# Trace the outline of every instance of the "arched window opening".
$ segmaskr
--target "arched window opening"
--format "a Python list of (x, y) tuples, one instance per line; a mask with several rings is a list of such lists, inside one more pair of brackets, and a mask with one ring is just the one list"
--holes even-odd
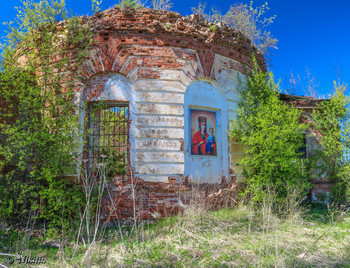
[(81, 122), (85, 135), (83, 145), (85, 169), (88, 175), (93, 175), (98, 171), (102, 171), (101, 166), (105, 171), (107, 176), (111, 179), (131, 174), (134, 160), (134, 135), (135, 93), (133, 87), (126, 78), (118, 74), (107, 73), (93, 77), (85, 86), (81, 101), (82, 113), (81, 118)]
[(130, 152), (129, 143), (129, 131), (130, 127), (129, 120), (129, 103), (106, 102), (102, 101), (100, 102), (90, 102), (88, 110), (88, 122), (87, 145), (88, 169), (95, 165), (103, 163), (108, 163), (107, 171), (110, 176), (125, 175)]

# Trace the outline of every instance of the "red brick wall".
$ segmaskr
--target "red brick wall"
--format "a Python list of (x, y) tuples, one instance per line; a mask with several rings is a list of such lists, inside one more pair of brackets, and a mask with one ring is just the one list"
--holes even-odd
[(124, 181), (121, 179), (109, 184), (109, 189), (112, 199), (107, 193), (102, 202), (101, 220), (108, 221), (116, 219), (129, 219), (134, 217), (134, 206), (137, 220), (148, 219), (155, 219), (166, 216), (175, 215), (184, 210), (191, 202), (198, 206), (208, 209), (216, 209), (223, 206), (230, 207), (237, 205), (238, 198), (234, 179), (227, 183), (225, 178), (221, 183), (213, 184), (189, 184), (187, 180), (175, 181), (175, 179), (169, 178), (169, 182), (147, 182), (139, 179)]
[[(249, 40), (233, 29), (223, 25), (218, 25), (214, 33), (208, 25), (202, 22), (195, 16), (183, 17), (175, 12), (159, 11), (147, 9), (134, 10), (130, 9), (123, 12), (116, 7), (90, 17), (84, 17), (84, 22), (89, 23), (94, 33), (92, 49), (93, 53), (89, 63), (84, 66), (83, 82), (85, 82), (95, 75), (102, 72), (117, 72), (126, 76), (138, 66), (143, 66), (138, 71), (139, 76), (145, 78), (158, 78), (159, 74), (156, 69), (151, 70), (147, 68), (168, 69), (182, 69), (183, 65), (177, 60), (181, 59), (193, 61), (200, 61), (203, 73), (198, 69), (195, 78), (203, 76), (210, 77), (213, 61), (216, 53), (217, 54), (233, 59), (239, 63), (234, 69), (246, 73), (245, 65), (252, 67), (251, 55), (255, 54), (261, 69), (265, 70), (264, 58), (256, 49)], [(137, 62), (142, 59), (142, 63)]]

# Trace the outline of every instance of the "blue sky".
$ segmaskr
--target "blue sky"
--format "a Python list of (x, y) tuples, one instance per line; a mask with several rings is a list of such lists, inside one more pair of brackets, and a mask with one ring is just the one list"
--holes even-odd
[[(268, 1), (270, 9), (266, 16), (277, 15), (274, 23), (268, 28), (279, 41), (276, 49), (271, 52), (269, 69), (274, 73), (276, 79), (281, 79), (281, 87), (285, 89), (289, 86), (291, 72), (301, 80), (300, 85), (296, 87), (296, 93), (303, 96), (306, 92), (307, 80), (306, 68), (314, 79), (314, 83), (318, 88), (316, 95), (320, 97), (326, 97), (333, 90), (333, 81), (340, 77), (342, 82), (348, 83), (350, 79), (350, 1), (342, 0), (327, 1), (323, 0), (295, 0), (291, 1), (277, 0)], [(66, 0), (67, 6), (75, 15), (91, 15), (91, 0)], [(16, 14), (15, 6), (21, 5), (19, 0), (3, 1), (0, 12), (1, 22), (12, 20)], [(173, 10), (185, 16), (191, 14), (191, 7), (197, 6), (199, 1), (187, 0), (173, 0)], [(207, 0), (207, 9), (214, 5), (225, 13), (234, 1), (223, 1)], [(110, 8), (119, 1), (113, 0), (103, 0), (102, 9)], [(261, 6), (265, 1), (255, 0), (253, 6)], [(4, 36), (5, 27), (0, 24), (0, 35)], [(250, 1), (242, 0), (242, 4)], [(149, 5), (151, 0), (147, 0)]]

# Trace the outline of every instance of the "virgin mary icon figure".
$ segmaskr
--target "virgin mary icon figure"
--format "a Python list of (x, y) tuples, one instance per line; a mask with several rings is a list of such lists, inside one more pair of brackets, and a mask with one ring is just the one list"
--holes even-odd
[[(215, 139), (213, 139), (213, 134), (211, 134), (210, 145), (207, 145), (208, 141), (209, 135), (207, 132), (207, 117), (203, 116), (199, 116), (198, 119), (198, 127), (199, 131), (194, 134), (192, 138), (191, 145), (191, 154), (194, 155), (216, 155), (216, 146)], [(210, 146), (207, 148), (205, 147)], [(208, 149), (210, 150), (205, 150)]]

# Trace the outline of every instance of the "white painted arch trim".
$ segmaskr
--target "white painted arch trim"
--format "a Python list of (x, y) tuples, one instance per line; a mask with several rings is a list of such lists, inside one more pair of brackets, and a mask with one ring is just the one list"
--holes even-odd
[[(107, 73), (100, 73), (96, 75), (92, 76), (82, 89), (80, 93), (80, 119), (81, 133), (84, 133), (84, 121), (87, 115), (86, 112), (86, 100), (82, 98), (86, 92), (88, 85), (95, 79), (99, 77), (107, 76), (111, 76), (103, 86), (103, 90), (100, 96), (91, 100), (91, 102), (98, 101), (112, 101), (117, 103), (120, 102), (129, 102), (129, 117), (131, 120), (131, 124), (129, 130), (130, 152), (130, 164), (133, 170), (135, 166), (135, 130), (136, 114), (137, 114), (135, 101), (136, 97), (135, 91), (132, 83), (124, 76), (118, 73), (105, 72)], [(81, 137), (81, 144), (83, 145), (83, 134)], [(81, 151), (84, 151), (82, 146)]]

